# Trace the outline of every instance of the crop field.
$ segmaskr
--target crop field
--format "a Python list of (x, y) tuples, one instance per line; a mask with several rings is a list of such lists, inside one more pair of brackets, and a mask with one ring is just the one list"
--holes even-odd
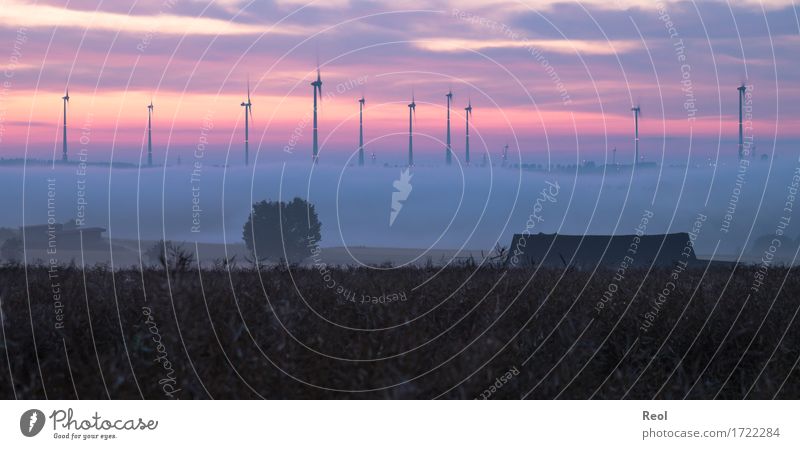
[(0, 268), (0, 309), (3, 313), (0, 352), (0, 399), (63, 399), (454, 398), (607, 399), (800, 398), (800, 324), (796, 318), (800, 303), (800, 281), (793, 269), (772, 266), (765, 275), (753, 266), (701, 266), (677, 272), (669, 269), (629, 270), (621, 276), (610, 270), (515, 269), (466, 263), (456, 266), (365, 269), (320, 266), (251, 268), (229, 266), (125, 269), (7, 265)]

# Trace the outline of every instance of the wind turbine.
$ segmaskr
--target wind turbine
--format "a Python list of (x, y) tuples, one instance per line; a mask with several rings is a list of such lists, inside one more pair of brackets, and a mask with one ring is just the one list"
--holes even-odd
[(148, 166), (152, 166), (152, 134), (151, 119), (154, 107), (151, 100), (150, 104), (147, 106), (148, 112)]
[(318, 121), (317, 114), (318, 110), (317, 103), (317, 93), (319, 90), (319, 101), (322, 102), (322, 84), (319, 67), (317, 69), (317, 79), (310, 83), (314, 89), (313, 116), (313, 152), (312, 159), (314, 164), (318, 163)]
[(738, 128), (739, 134), (738, 151), (738, 155), (739, 161), (743, 159), (744, 148), (743, 135), (743, 104), (746, 88), (743, 82), (737, 89), (739, 96), (739, 115)]
[(465, 162), (468, 166), (470, 163), (469, 136), (469, 119), (472, 113), (471, 99), (465, 109), (466, 114), (466, 144), (465, 146), (466, 154)]
[(68, 162), (67, 143), (67, 105), (69, 101), (68, 87), (65, 92), (65, 96), (62, 97), (63, 103), (63, 149), (62, 162)]
[(503, 149), (502, 155), (502, 159), (503, 165), (506, 165), (508, 158), (508, 152), (509, 146), (510, 145), (506, 144)]
[(447, 124), (446, 147), (446, 164), (451, 166), (452, 162), (452, 155), (451, 138), (450, 115), (450, 109), (453, 95), (451, 91), (446, 94), (447, 102)]
[(630, 109), (634, 112), (635, 130), (635, 160), (634, 165), (639, 165), (639, 130), (638, 126), (639, 124), (640, 108), (638, 105)]
[(408, 104), (409, 110), (409, 139), (408, 162), (408, 166), (411, 167), (414, 165), (413, 154), (413, 138), (412, 115), (415, 120), (415, 108), (416, 106), (413, 93), (412, 91), (412, 103)]
[(358, 101), (359, 103), (359, 145), (358, 166), (364, 166), (364, 154), (363, 131), (363, 109), (365, 102), (363, 95)]
[(245, 165), (249, 167), (249, 122), (252, 118), (252, 105), (250, 97), (249, 77), (248, 76), (247, 85), (247, 101), (241, 103), (241, 106), (245, 108)]

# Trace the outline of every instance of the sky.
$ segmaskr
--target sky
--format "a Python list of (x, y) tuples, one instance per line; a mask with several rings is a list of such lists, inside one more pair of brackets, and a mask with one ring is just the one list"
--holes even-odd
[(790, 0), (749, 1), (476, 1), (256, 1), (144, 0), (130, 3), (97, 0), (45, 1), (0, 0), (0, 157), (50, 157), (61, 150), (62, 95), (69, 86), (69, 142), (72, 152), (84, 146), (92, 160), (138, 161), (144, 145), (148, 102), (154, 102), (153, 135), (156, 162), (173, 163), (180, 156), (187, 160), (202, 140), (209, 159), (241, 164), (245, 101), (249, 79), (252, 103), (251, 150), (258, 164), (311, 160), (312, 81), (320, 67), (324, 97), (320, 107), (321, 160), (349, 160), (358, 147), (358, 97), (365, 96), (364, 126), (367, 152), (376, 152), (379, 162), (402, 163), (407, 150), (408, 106), (412, 96), (417, 104), (414, 130), (417, 161), (443, 162), (447, 91), (453, 91), (452, 126), (453, 148), (458, 158), (464, 154), (464, 108), (470, 102), (474, 109), (470, 122), (473, 152), (496, 156), (507, 142), (515, 159), (522, 162), (610, 160), (615, 146), (621, 161), (632, 158), (633, 105), (641, 105), (642, 158), (657, 161), (736, 157), (738, 84), (750, 85), (752, 135), (759, 153), (792, 154), (800, 141), (800, 66), (796, 61), (800, 27), (797, 9)]

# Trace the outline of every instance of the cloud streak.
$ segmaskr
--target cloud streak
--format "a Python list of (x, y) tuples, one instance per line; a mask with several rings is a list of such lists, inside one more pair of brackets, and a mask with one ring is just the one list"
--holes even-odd
[(42, 28), (58, 27), (83, 29), (88, 27), (91, 31), (107, 31), (140, 34), (152, 33), (156, 31), (160, 34), (173, 35), (197, 35), (220, 36), (256, 35), (268, 33), (299, 36), (306, 34), (308, 30), (301, 26), (285, 25), (275, 28), (265, 25), (246, 24), (206, 17), (195, 17), (172, 14), (168, 12), (148, 15), (125, 14), (113, 12), (77, 10), (47, 5), (38, 5), (22, 3), (14, 0), (6, 0), (0, 10), (0, 26), (11, 27)]
[(481, 51), (491, 49), (535, 48), (541, 50), (556, 53), (569, 54), (580, 53), (590, 55), (612, 55), (618, 53), (627, 53), (641, 48), (641, 42), (623, 40), (611, 41), (537, 39), (526, 39), (520, 40), (498, 39), (491, 40), (481, 39), (462, 39), (442, 38), (437, 39), (424, 40), (413, 42), (416, 47), (426, 51), (439, 52)]

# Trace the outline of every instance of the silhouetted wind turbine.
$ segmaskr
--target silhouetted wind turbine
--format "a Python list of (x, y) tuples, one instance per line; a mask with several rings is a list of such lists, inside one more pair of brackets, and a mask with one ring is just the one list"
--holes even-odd
[(364, 154), (363, 131), (363, 109), (365, 102), (363, 95), (358, 101), (359, 103), (359, 145), (358, 166), (364, 166)]
[(63, 148), (62, 161), (66, 162), (68, 160), (67, 143), (67, 105), (69, 101), (68, 87), (65, 92), (65, 96), (62, 97), (63, 103)]
[(413, 93), (412, 91), (412, 103), (408, 104), (409, 110), (409, 139), (408, 162), (408, 166), (410, 167), (414, 165), (413, 154), (413, 138), (412, 115), (415, 119), (415, 108), (416, 106)]
[(317, 93), (319, 90), (319, 101), (322, 102), (322, 84), (319, 67), (317, 69), (317, 79), (311, 83), (314, 89), (313, 118), (313, 144), (312, 157), (313, 163), (318, 163), (318, 121), (317, 114), (318, 110), (317, 103)]
[(737, 89), (739, 96), (739, 115), (738, 128), (739, 134), (738, 151), (738, 155), (739, 161), (743, 159), (744, 144), (743, 139), (743, 105), (746, 88), (743, 82)]
[(446, 164), (451, 166), (452, 160), (451, 134), (450, 117), (450, 109), (453, 95), (451, 91), (450, 91), (445, 95), (447, 99), (447, 123), (446, 146)]
[(250, 97), (249, 77), (248, 76), (247, 85), (247, 101), (241, 103), (241, 106), (245, 108), (245, 165), (249, 167), (249, 120), (252, 119), (252, 105)]
[(151, 100), (150, 104), (147, 106), (148, 112), (148, 166), (152, 166), (152, 134), (151, 119), (154, 107)]
[(465, 162), (468, 166), (470, 163), (469, 136), (469, 119), (472, 113), (471, 99), (465, 109), (466, 114), (466, 142), (465, 149), (466, 153)]
[(630, 109), (634, 112), (635, 126), (635, 160), (634, 165), (639, 165), (639, 130), (638, 128), (640, 111), (640, 107), (638, 105)]

